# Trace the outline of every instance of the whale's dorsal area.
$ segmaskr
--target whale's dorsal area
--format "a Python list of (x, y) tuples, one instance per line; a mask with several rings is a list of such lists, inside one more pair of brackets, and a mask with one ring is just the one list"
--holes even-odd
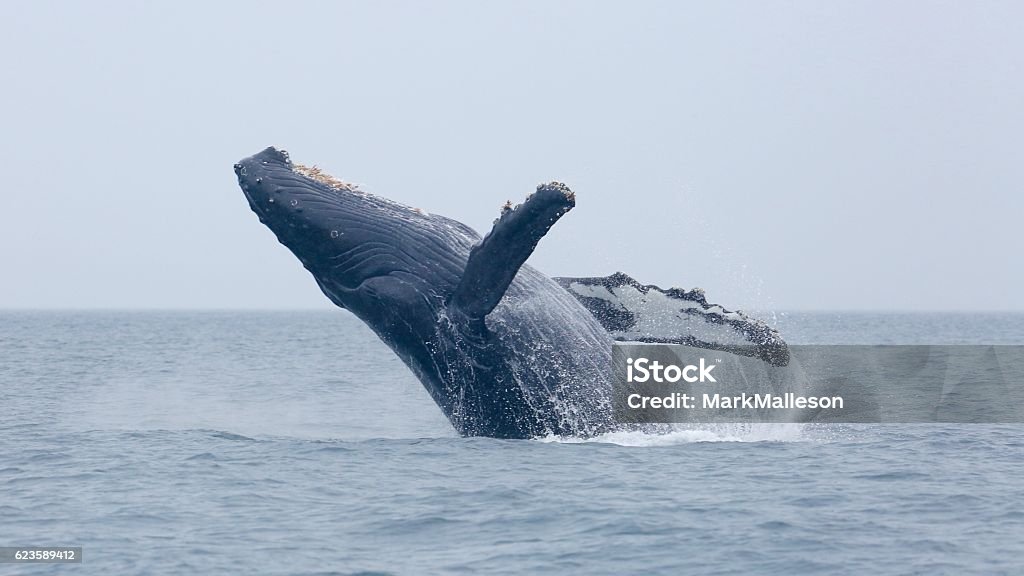
[(703, 290), (695, 289), (688, 291), (677, 288), (665, 290), (653, 285), (643, 285), (622, 272), (605, 277), (569, 278), (553, 278), (574, 296), (604, 327), (616, 341), (654, 343), (671, 343), (724, 351), (760, 358), (774, 365), (780, 366), (788, 364), (789, 358), (788, 348), (777, 332), (761, 321), (707, 302)]

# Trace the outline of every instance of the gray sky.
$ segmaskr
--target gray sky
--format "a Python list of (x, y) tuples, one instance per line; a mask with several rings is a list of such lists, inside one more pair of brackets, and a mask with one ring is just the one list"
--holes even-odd
[(521, 201), (541, 180), (562, 179), (576, 190), (579, 204), (541, 243), (530, 263), (551, 275), (588, 276), (624, 271), (645, 283), (706, 289), (710, 300), (741, 309), (1024, 309), (1024, 273), (1021, 266), (1024, 160), (1024, 2), (495, 3), (491, 2), (178, 3), (4, 2), (0, 10), (3, 186), (0, 237), (3, 249), (0, 307), (292, 308), (330, 306), (297, 260), (258, 222), (235, 183), (232, 163), (269, 145), (284, 147), (296, 161), (318, 165), (368, 191), (464, 221), (484, 233), (505, 200)]

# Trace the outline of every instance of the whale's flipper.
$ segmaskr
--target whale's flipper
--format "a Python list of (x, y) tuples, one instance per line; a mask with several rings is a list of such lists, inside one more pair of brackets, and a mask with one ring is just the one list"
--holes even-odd
[(617, 273), (607, 277), (579, 278), (554, 278), (593, 314), (615, 340), (654, 343), (674, 343), (709, 349), (721, 350), (759, 358), (779, 367), (789, 363), (788, 347), (776, 331), (762, 322), (737, 311), (729, 311), (718, 305), (708, 303), (701, 289), (686, 291), (676, 288), (665, 290), (653, 285), (642, 285), (626, 274)]
[(556, 182), (538, 186), (537, 191), (526, 199), (522, 204), (513, 208), (510, 202), (503, 207), (502, 214), (494, 223), (493, 229), (470, 253), (463, 275), (450, 300), (450, 304), (470, 319), (481, 319), (494, 309), (515, 277), (517, 272), (533, 251), (540, 240), (557, 220), (575, 206), (575, 195), (566, 185)]

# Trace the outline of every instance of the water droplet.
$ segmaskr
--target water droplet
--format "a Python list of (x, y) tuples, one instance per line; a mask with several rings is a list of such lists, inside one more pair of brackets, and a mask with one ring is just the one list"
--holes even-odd
[(337, 238), (341, 235), (340, 234), (338, 230), (332, 230), (330, 233), (330, 237), (333, 238)]
[(298, 205), (298, 201), (297, 199), (293, 199), (290, 201), (290, 205), (293, 207), (297, 206)]
[(269, 203), (273, 203), (276, 201), (272, 198), (270, 198), (269, 201)]

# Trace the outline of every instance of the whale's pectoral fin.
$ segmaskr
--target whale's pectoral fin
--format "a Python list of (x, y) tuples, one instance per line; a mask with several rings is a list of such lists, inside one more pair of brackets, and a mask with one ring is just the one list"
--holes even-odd
[(510, 202), (503, 207), (501, 216), (496, 220), (490, 233), (471, 251), (462, 277), (449, 302), (469, 318), (482, 318), (492, 311), (499, 302), (521, 266), (528, 258), (540, 240), (557, 220), (575, 206), (575, 195), (563, 184), (555, 182), (542, 185), (520, 205), (513, 208)]
[(665, 290), (652, 285), (642, 285), (626, 274), (617, 273), (607, 277), (581, 278), (554, 278), (593, 314), (615, 340), (654, 343), (674, 343), (729, 352), (760, 358), (774, 365), (783, 366), (789, 363), (788, 348), (775, 329), (738, 311), (729, 311), (718, 305), (708, 303), (701, 289), (686, 291), (676, 288)]

